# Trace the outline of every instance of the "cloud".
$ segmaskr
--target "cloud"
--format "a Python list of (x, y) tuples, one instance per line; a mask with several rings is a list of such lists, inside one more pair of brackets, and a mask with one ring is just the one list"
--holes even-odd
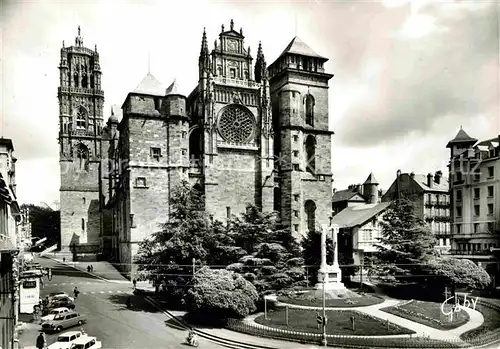
[[(419, 16), (432, 25), (426, 29), (426, 35), (413, 35), (409, 38), (396, 35), (402, 33), (399, 29), (392, 33), (385, 32), (371, 33), (383, 37), (392, 34), (391, 48), (377, 57), (381, 64), (375, 78), (366, 81), (370, 85), (365, 91), (370, 95), (360, 99), (348, 109), (339, 124), (337, 131), (343, 143), (349, 146), (367, 147), (382, 142), (391, 142), (399, 140), (413, 131), (421, 133), (430, 131), (437, 120), (452, 114), (462, 119), (475, 117), (480, 114), (492, 111), (498, 102), (496, 87), (498, 83), (498, 50), (497, 17), (495, 6), (491, 5), (473, 10), (461, 8), (461, 15), (447, 15), (444, 8), (433, 7), (420, 9), (420, 13), (410, 15), (407, 20), (412, 21), (412, 16)], [(408, 29), (408, 22), (404, 22), (402, 28)], [(431, 30), (433, 26), (443, 30)]]

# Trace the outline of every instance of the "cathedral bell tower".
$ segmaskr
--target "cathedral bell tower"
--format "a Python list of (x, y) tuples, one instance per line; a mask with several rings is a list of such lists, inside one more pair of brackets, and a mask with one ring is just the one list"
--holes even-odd
[(275, 135), (276, 170), (279, 176), (279, 192), (276, 192), (275, 200), (281, 200), (278, 204), (283, 223), (289, 226), (298, 239), (302, 238), (308, 230), (320, 230), (323, 224), (328, 224), (331, 213), (331, 185), (332, 181), (331, 160), (331, 138), (333, 132), (329, 131), (328, 84), (333, 75), (325, 72), (324, 63), (329, 60), (317, 54), (299, 38), (295, 37), (289, 44), (275, 62), (269, 66), (273, 119)]
[[(206, 32), (203, 32), (199, 64), (199, 85), (188, 98), (192, 124), (190, 132), (190, 155), (199, 156), (202, 186), (204, 190), (206, 207), (216, 219), (225, 220), (234, 214), (243, 213), (248, 204), (253, 204), (268, 212), (273, 210), (274, 164), (272, 123), (271, 118), (269, 85), (266, 73), (264, 55), (260, 44), (258, 49), (256, 64), (254, 68), (250, 47), (245, 48), (243, 30), (235, 31), (233, 19), (228, 30), (223, 26), (212, 50), (209, 54)], [(193, 151), (198, 145), (200, 150)]]
[(60, 85), (58, 89), (59, 111), (59, 148), (61, 185), (60, 190), (61, 224), (61, 250), (67, 250), (71, 245), (90, 244), (98, 246), (100, 228), (99, 205), (99, 167), (101, 151), (101, 142), (104, 93), (101, 89), (101, 74), (97, 45), (94, 50), (84, 47), (80, 27), (73, 46), (67, 47), (63, 44), (59, 68), (60, 72)]

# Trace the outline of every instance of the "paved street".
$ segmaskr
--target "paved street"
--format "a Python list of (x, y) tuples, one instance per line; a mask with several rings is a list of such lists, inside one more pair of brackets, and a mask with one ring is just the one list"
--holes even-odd
[[(76, 311), (88, 316), (88, 323), (83, 326), (85, 332), (92, 336), (96, 336), (102, 343), (103, 348), (109, 349), (114, 348), (181, 348), (187, 334), (186, 330), (181, 330), (166, 326), (166, 321), (170, 320), (161, 312), (139, 297), (132, 295), (132, 286), (128, 284), (109, 283), (77, 270), (49, 259), (41, 258), (37, 260), (43, 267), (52, 267), (53, 277), (51, 283), (44, 278), (45, 286), (42, 290), (42, 298), (51, 292), (64, 291), (72, 296), (73, 289), (76, 285), (81, 292), (76, 301)], [(20, 337), (20, 348), (33, 348), (40, 326), (35, 324), (27, 324)], [(219, 345), (200, 339), (200, 348), (223, 348)], [(133, 309), (127, 309), (125, 303), (128, 297), (132, 297)], [(57, 334), (47, 335), (49, 345), (57, 339)]]

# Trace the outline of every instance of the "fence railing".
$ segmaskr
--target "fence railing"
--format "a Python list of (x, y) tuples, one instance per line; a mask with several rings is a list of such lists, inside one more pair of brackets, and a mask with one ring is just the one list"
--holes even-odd
[[(341, 346), (344, 348), (463, 348), (471, 346), (468, 343), (460, 340), (444, 341), (436, 340), (424, 337), (415, 337), (397, 338), (383, 337), (379, 338), (375, 337), (349, 336), (343, 335), (326, 335), (328, 344), (334, 346)], [(262, 337), (306, 343), (317, 344), (321, 343), (322, 335), (317, 333), (311, 333), (287, 330), (269, 327), (253, 323), (247, 323), (233, 318), (228, 321), (227, 327), (235, 331)]]
[[(461, 340), (437, 340), (426, 337), (411, 336), (409, 337), (384, 337), (336, 335), (326, 335), (328, 344), (334, 346), (341, 346), (345, 348), (453, 348), (466, 348), (482, 346), (500, 340), (500, 328), (488, 332), (480, 334), (472, 338)], [(235, 331), (262, 337), (306, 343), (317, 344), (322, 342), (322, 334), (296, 331), (275, 328), (251, 322), (251, 323), (236, 319), (228, 319), (227, 327)], [(483, 299), (479, 299), (478, 304), (498, 312), (500, 317), (500, 306)]]

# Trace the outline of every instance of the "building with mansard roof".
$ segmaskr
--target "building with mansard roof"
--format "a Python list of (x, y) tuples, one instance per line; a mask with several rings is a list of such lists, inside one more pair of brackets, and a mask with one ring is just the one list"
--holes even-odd
[[(122, 119), (112, 113), (103, 129), (101, 104), (103, 97), (97, 51), (82, 48), (82, 38), (78, 35), (75, 46), (61, 51), (61, 160), (70, 163), (70, 175), (62, 174), (61, 197), (62, 237), (67, 246), (73, 241), (85, 245), (93, 244), (97, 236), (100, 251), (125, 265), (124, 273), (133, 273), (132, 263), (140, 243), (168, 220), (172, 191), (184, 180), (202, 190), (207, 211), (215, 219), (224, 221), (245, 211), (247, 205), (252, 204), (267, 212), (276, 211), (299, 240), (308, 230), (321, 228), (331, 214), (331, 135), (328, 117), (328, 84), (333, 75), (325, 72), (324, 64), (328, 59), (317, 54), (296, 36), (268, 68), (261, 43), (253, 57), (251, 48), (246, 46), (242, 29), (236, 30), (232, 19), (228, 28), (223, 27), (211, 50), (205, 30), (202, 35), (198, 67), (199, 76), (198, 85), (186, 96), (181, 93), (175, 81), (167, 88), (150, 73), (127, 96), (122, 106)], [(99, 233), (95, 233), (89, 217), (94, 198), (99, 198), (101, 216)], [(102, 159), (100, 169), (95, 172), (93, 164), (97, 156)], [(85, 180), (68, 180), (76, 172)]]

